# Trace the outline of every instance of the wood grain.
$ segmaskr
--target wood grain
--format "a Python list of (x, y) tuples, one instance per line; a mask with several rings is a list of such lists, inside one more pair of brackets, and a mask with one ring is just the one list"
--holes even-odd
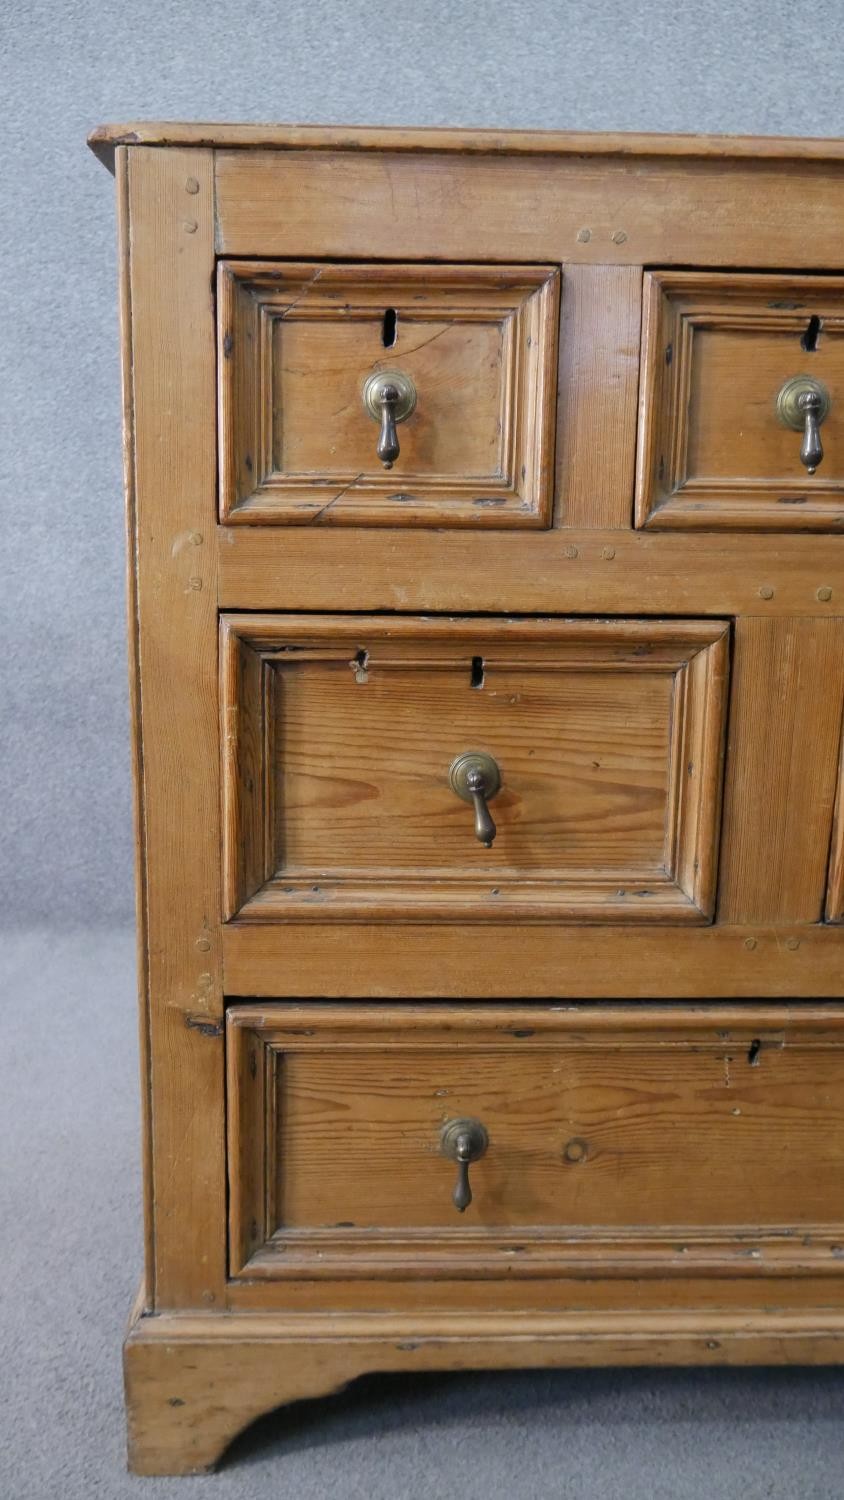
[(126, 546), (125, 569), (132, 769), (138, 1023), (143, 1181), (144, 1261), (143, 1283), (147, 1297), (154, 1277), (154, 1235), (152, 1117), (150, 1038), (150, 995), (145, 882), (146, 852), (138, 615), (138, 583), (135, 552), (138, 522), (134, 454), (134, 377), (132, 357), (132, 323), (130, 237), (129, 158), (127, 148), (117, 148), (115, 158), (118, 246), (119, 306), (122, 413), (122, 444)]
[(512, 613), (723, 616), (836, 615), (844, 606), (844, 537), (695, 534), (692, 542), (686, 535), (581, 528), (538, 533), (492, 533), (308, 530), (241, 527), (218, 530), (219, 600), (222, 609), (379, 610), (500, 613), (503, 601)]
[[(596, 921), (704, 920), (713, 910), (728, 644), (724, 622), (505, 620), (266, 615), (224, 616), (222, 701), (225, 728), (224, 855), (230, 906), (253, 920), (470, 918), (498, 922), (513, 918)], [(458, 753), (486, 749), (501, 768), (502, 785), (492, 804), (499, 832), (491, 849), (480, 847), (473, 833), (473, 814), (449, 787), (449, 768)], [(244, 652), (250, 662), (262, 657), (272, 674), (268, 732), (256, 728), (265, 716), (261, 669), (246, 674)]]
[[(147, 973), (152, 1103), (152, 1204), (155, 1252), (149, 1288), (155, 1307), (202, 1306), (220, 1297), (225, 1274), (223, 1094), (219, 925), (219, 780), (216, 757), (208, 752), (217, 735), (216, 686), (217, 670), (214, 525), (214, 331), (210, 276), (213, 266), (213, 177), (209, 152), (151, 150), (129, 156), (130, 270), (135, 522), (132, 552), (137, 570), (137, 651), (143, 788), (143, 926)], [(188, 179), (199, 185), (196, 194), (185, 191)]]
[(108, 165), (117, 146), (142, 145), (277, 149), (376, 150), (521, 155), (640, 156), (811, 161), (844, 161), (844, 142), (833, 138), (601, 132), (505, 131), (471, 128), (425, 128), (224, 123), (164, 122), (107, 123), (91, 130), (88, 146)]
[[(495, 1309), (500, 1313), (623, 1314), (633, 1306), (640, 1312), (699, 1311), (754, 1311), (805, 1312), (842, 1307), (842, 1283), (830, 1241), (809, 1232), (803, 1237), (770, 1236), (758, 1241), (736, 1240), (731, 1242), (699, 1236), (645, 1244), (632, 1238), (613, 1247), (599, 1245), (600, 1257), (584, 1255), (583, 1246), (571, 1241), (561, 1272), (553, 1276), (537, 1274), (494, 1280)], [(315, 1314), (329, 1306), (335, 1314), (373, 1312), (376, 1294), (385, 1312), (412, 1314), (419, 1311), (420, 1281), (386, 1278), (381, 1285), (371, 1277), (344, 1277), (305, 1279), (260, 1276), (229, 1280), (226, 1299), (231, 1312)], [(432, 1279), (425, 1289), (425, 1310), (464, 1317), (489, 1311), (490, 1277), (474, 1279)], [(656, 1248), (665, 1254), (664, 1274), (638, 1274), (646, 1256), (652, 1268)], [(759, 1258), (747, 1254), (752, 1247), (762, 1250)]]
[[(637, 505), (637, 524), (663, 528), (834, 529), (844, 524), (844, 419), (839, 395), (844, 393), (844, 279), (833, 277), (795, 277), (681, 272), (646, 275)], [(778, 422), (775, 398), (786, 380), (801, 373), (820, 381), (830, 393), (831, 409), (821, 429), (825, 455), (815, 474), (809, 475), (799, 461), (801, 436)], [(811, 318), (820, 321), (809, 351), (805, 347)]]
[[(257, 1258), (233, 1260), (233, 1274), (276, 1276), (512, 1277), (585, 1272), (649, 1275), (698, 1272), (708, 1259), (728, 1260), (730, 1247), (773, 1270), (844, 1272), (834, 1253), (844, 1228), (828, 1188), (844, 1163), (844, 1009), (814, 1012), (805, 1028), (798, 1011), (772, 1007), (680, 1016), (667, 1009), (478, 1007), (460, 1012), (440, 1007), (335, 1008), (273, 1005), (228, 1011), (233, 1246), (240, 1246), (263, 1224)], [(489, 1150), (470, 1169), (474, 1198), (464, 1217), (457, 1217), (450, 1196), (456, 1168), (439, 1150), (440, 1129), (451, 1118), (481, 1119), (489, 1133)], [(814, 1242), (811, 1257), (799, 1243), (797, 1223)]]
[(795, 1312), (774, 1308), (640, 1311), (633, 1305), (606, 1313), (476, 1313), (462, 1317), (417, 1310), (410, 1314), (232, 1315), (225, 1317), (166, 1315), (137, 1321), (126, 1347), (126, 1381), (130, 1418), (130, 1467), (137, 1474), (189, 1474), (214, 1466), (236, 1434), (253, 1420), (281, 1403), (324, 1395), (369, 1372), (530, 1367), (534, 1368), (657, 1365), (835, 1364), (844, 1360), (844, 1312), (829, 1305)]
[(253, 151), (217, 150), (218, 252), (236, 257), (370, 259), (376, 237), (379, 258), (405, 260), (651, 265), (736, 266), (827, 270), (839, 262), (840, 243), (836, 218), (828, 209), (841, 190), (838, 164), (755, 161), (724, 164), (704, 159), (668, 160), (578, 156), (512, 158), (508, 156), (335, 150)]
[(638, 394), (642, 280), (641, 266), (566, 266), (562, 287), (557, 455), (557, 491), (558, 525), (600, 529), (626, 528), (630, 525), (635, 457), (632, 437)]
[[(336, 525), (541, 526), (549, 524), (553, 491), (554, 408), (560, 278), (556, 267), (404, 266), (222, 262), (218, 270), (221, 461), (221, 517), (232, 522)], [(417, 393), (416, 408), (398, 428), (401, 451), (389, 473), (382, 469), (375, 454), (378, 428), (363, 405), (362, 388), (367, 376), (392, 369), (410, 377)], [(390, 346), (385, 348), (385, 316), (393, 314)]]
[(222, 801), (223, 847), (237, 852), (223, 862), (223, 916), (232, 916), (273, 873), (276, 862), (272, 836), (275, 802), (270, 774), (273, 716), (270, 707), (271, 673), (265, 661), (243, 638), (223, 628), (220, 641), (221, 674), (225, 689), (220, 696), (220, 737), (223, 768), (221, 793)]
[(839, 765), (835, 812), (833, 824), (827, 885), (827, 893), (825, 914), (827, 921), (836, 922), (844, 921), (844, 736), (843, 736)]
[(808, 618), (800, 620), (739, 619), (736, 629), (727, 764), (718, 919), (728, 923), (819, 922), (823, 911), (844, 698), (844, 620)]
[(376, 941), (364, 948), (355, 924), (324, 922), (269, 924), (234, 921), (222, 933), (226, 993), (231, 995), (357, 998), (545, 998), (716, 999), (724, 997), (840, 997), (844, 942), (842, 928), (768, 925), (660, 928), (613, 925), (598, 929), (520, 923), (516, 951), (512, 927), (505, 925), (393, 923), (379, 927)]

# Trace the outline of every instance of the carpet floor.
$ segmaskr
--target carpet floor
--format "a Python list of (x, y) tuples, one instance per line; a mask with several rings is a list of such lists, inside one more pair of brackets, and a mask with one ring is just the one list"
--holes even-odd
[(141, 1241), (133, 935), (92, 931), (60, 935), (47, 931), (7, 934), (0, 945), (0, 1252), (3, 1277), (0, 1310), (0, 1495), (3, 1500), (199, 1500), (286, 1500), (429, 1500), (710, 1500), (844, 1500), (844, 1372), (825, 1370), (536, 1372), (422, 1377), (370, 1377), (335, 1397), (274, 1413), (241, 1435), (218, 1474), (188, 1479), (138, 1479), (125, 1472), (119, 1345), (139, 1274)]

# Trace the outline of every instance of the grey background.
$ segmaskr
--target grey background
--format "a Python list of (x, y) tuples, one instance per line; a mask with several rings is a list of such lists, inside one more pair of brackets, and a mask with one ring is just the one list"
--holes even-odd
[(297, 1500), (426, 1500), (429, 1495), (475, 1500), (640, 1500), (842, 1500), (841, 1371), (553, 1372), (369, 1381), (330, 1401), (271, 1416), (239, 1441), (227, 1471), (213, 1479), (142, 1481), (124, 1475), (119, 1345), (141, 1258), (131, 879), (131, 845), (113, 183), (83, 145), (86, 131), (104, 119), (181, 118), (808, 134), (840, 133), (842, 0), (817, 10), (773, 0), (727, 10), (719, 0), (672, 8), (627, 0), (500, 0), (496, 5), (335, 0), (120, 3), (110, 0), (5, 4), (0, 19), (0, 923), (11, 928), (0, 943), (0, 1488), (4, 1500), (297, 1496)]
[(841, 131), (841, 0), (817, 12), (780, 0), (726, 8), (722, 0), (672, 7), (634, 0), (498, 0), (495, 4), (364, 0), (196, 0), (31, 2), (4, 6), (0, 18), (0, 545), (0, 810), (0, 922), (107, 923), (131, 919), (131, 827), (123, 593), (123, 552), (113, 183), (84, 145), (86, 131), (99, 121), (162, 118), (504, 126), (833, 135)]

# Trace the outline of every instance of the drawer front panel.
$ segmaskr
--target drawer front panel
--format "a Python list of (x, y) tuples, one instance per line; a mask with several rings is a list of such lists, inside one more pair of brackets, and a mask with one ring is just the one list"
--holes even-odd
[[(262, 1008), (234, 1007), (228, 1014), (233, 1271), (254, 1275), (353, 1272), (393, 1265), (397, 1274), (513, 1274), (605, 1259), (608, 1271), (648, 1263), (681, 1271), (723, 1258), (764, 1270), (783, 1266), (784, 1257), (840, 1271), (844, 1200), (844, 1010), (801, 1012), (782, 1007), (702, 1011), (649, 1007), (480, 1007), (462, 1011), (433, 1006), (329, 1007), (271, 1004)], [(454, 1205), (458, 1168), (448, 1152), (450, 1122), (478, 1122), (487, 1133), (486, 1149), (467, 1169), (472, 1201), (462, 1213)]]
[[(387, 266), (226, 262), (220, 266), (218, 290), (221, 409), (221, 489), (223, 518), (234, 521), (332, 525), (338, 524), (547, 526), (551, 518), (560, 277), (554, 267)], [(400, 388), (406, 404), (393, 408), (398, 453), (385, 468), (378, 456), (381, 377)]]
[[(637, 492), (637, 524), (665, 528), (838, 529), (844, 522), (844, 278), (659, 271), (645, 276), (642, 393)], [(788, 383), (799, 376), (817, 385), (828, 405), (819, 429), (823, 455), (812, 473), (800, 459), (804, 431), (785, 424), (789, 408), (777, 399)]]
[[(251, 920), (403, 917), (500, 921), (517, 916), (563, 920), (705, 920), (712, 911), (720, 789), (728, 634), (725, 622), (404, 619), (227, 615), (223, 621), (225, 857), (228, 916), (244, 910)], [(488, 757), (501, 782), (486, 803), (496, 828), (491, 847), (480, 841), (472, 795), (460, 796), (452, 773), (466, 753)]]

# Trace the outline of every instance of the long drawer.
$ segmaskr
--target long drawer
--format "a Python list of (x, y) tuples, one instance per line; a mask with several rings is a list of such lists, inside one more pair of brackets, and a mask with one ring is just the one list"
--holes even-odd
[(837, 1275), (844, 1271), (844, 1006), (474, 1006), (272, 1004), (231, 1007), (227, 1023), (231, 1273), (236, 1277), (490, 1277), (576, 1275), (772, 1274), (787, 1271)]

